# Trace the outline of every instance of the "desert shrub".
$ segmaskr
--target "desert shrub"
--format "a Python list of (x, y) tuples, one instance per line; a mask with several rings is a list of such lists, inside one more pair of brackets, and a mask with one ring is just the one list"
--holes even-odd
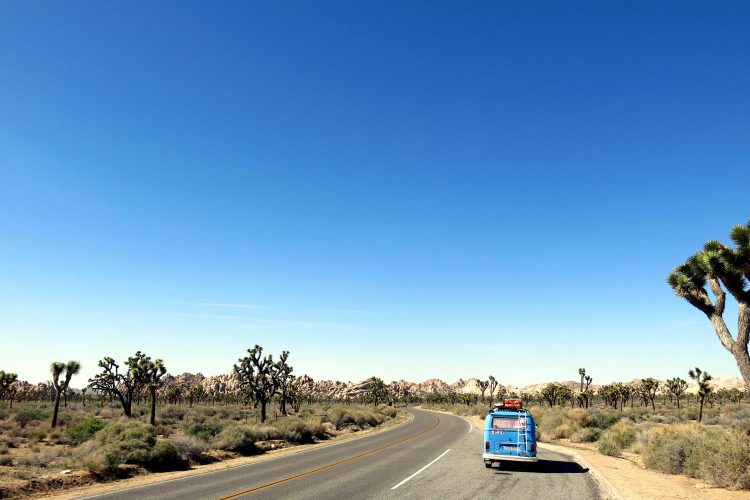
[(172, 442), (178, 451), (183, 460), (192, 463), (203, 463), (205, 460), (204, 453), (208, 451), (210, 447), (206, 442), (193, 436), (178, 436), (171, 439)]
[(7, 455), (9, 452), (9, 447), (3, 444), (1, 445), (0, 446), (0, 455)]
[(47, 441), (56, 444), (69, 444), (71, 441), (68, 435), (57, 429), (53, 429), (48, 433), (46, 437)]
[(619, 421), (620, 417), (616, 414), (605, 411), (594, 411), (590, 413), (591, 419), (586, 426), (601, 429), (607, 429)]
[(160, 419), (163, 420), (179, 421), (185, 419), (186, 412), (184, 408), (177, 406), (169, 406), (160, 411)]
[(229, 425), (229, 422), (223, 421), (218, 418), (211, 417), (211, 418), (201, 421), (190, 422), (185, 426), (185, 430), (187, 433), (208, 441), (215, 438), (220, 435), (223, 430)]
[(263, 425), (255, 428), (256, 435), (259, 441), (272, 440), (281, 438), (281, 434), (279, 430), (275, 427), (268, 425)]
[(60, 451), (53, 449), (43, 449), (45, 450), (40, 450), (30, 455), (17, 456), (14, 461), (15, 465), (18, 465), (34, 467), (47, 468), (55, 462), (60, 456)]
[(255, 442), (259, 440), (256, 432), (252, 427), (240, 425), (231, 425), (225, 427), (214, 440), (212, 444), (214, 448), (229, 451), (235, 451), (243, 454), (247, 454), (256, 452)]
[(570, 423), (566, 422), (559, 425), (550, 431), (550, 437), (553, 439), (563, 439), (571, 437), (575, 431), (574, 426)]
[(389, 407), (385, 406), (387, 407), (383, 407), (378, 411), (389, 418), (394, 418), (398, 415), (398, 410), (392, 407)]
[(12, 466), (13, 464), (13, 458), (7, 455), (3, 455), (1, 456), (0, 457), (0, 466)]
[(23, 429), (32, 421), (41, 421), (47, 419), (47, 413), (40, 408), (32, 406), (33, 407), (26, 407), (21, 409), (14, 415), (14, 419), (19, 426)]
[(692, 477), (696, 476), (698, 467), (700, 450), (703, 440), (700, 434), (696, 429), (683, 426), (672, 428), (666, 428), (652, 432), (643, 456), (646, 467), (670, 474), (686, 474)]
[(622, 448), (619, 443), (612, 436), (608, 434), (604, 434), (598, 441), (597, 447), (599, 452), (605, 455), (612, 456), (616, 457), (621, 455)]
[(46, 430), (41, 429), (37, 427), (25, 428), (23, 434), (31, 444), (35, 444), (40, 442), (46, 438), (47, 434)]
[(287, 441), (294, 443), (312, 443), (316, 438), (320, 439), (324, 439), (328, 437), (320, 419), (316, 417), (309, 417), (303, 420), (297, 417), (288, 417), (277, 422), (275, 426), (279, 430), (281, 437)]
[(151, 450), (147, 466), (150, 470), (157, 471), (164, 471), (182, 469), (188, 464), (184, 461), (176, 445), (168, 439), (160, 439), (155, 444)]
[(723, 432), (705, 440), (700, 450), (700, 458), (698, 466), (698, 476), (715, 486), (736, 489), (750, 489), (750, 436), (745, 433), (733, 431), (735, 432)]
[(108, 425), (94, 435), (96, 442), (103, 447), (104, 455), (109, 464), (113, 466), (125, 463), (143, 465), (149, 463), (151, 450), (156, 443), (155, 431), (152, 426), (138, 422), (131, 422), (124, 423), (118, 422)]
[(600, 437), (602, 432), (599, 428), (587, 427), (581, 429), (577, 431), (570, 437), (571, 441), (579, 443), (585, 443), (596, 442)]
[(89, 416), (77, 425), (66, 430), (66, 431), (73, 445), (78, 445), (93, 438), (95, 434), (101, 430), (106, 426), (105, 422), (98, 418), (93, 416)]
[(581, 427), (585, 427), (589, 425), (593, 420), (592, 415), (586, 410), (581, 408), (572, 409), (567, 411), (567, 416), (572, 422), (576, 426)]
[(611, 436), (619, 445), (623, 449), (627, 448), (635, 442), (636, 438), (636, 433), (635, 428), (625, 422), (621, 421), (610, 427), (605, 433)]

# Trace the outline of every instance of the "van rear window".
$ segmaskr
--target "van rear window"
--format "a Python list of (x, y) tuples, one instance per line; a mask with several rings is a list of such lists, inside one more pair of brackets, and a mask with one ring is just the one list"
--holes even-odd
[(520, 418), (522, 419), (511, 417), (492, 417), (492, 429), (511, 429), (526, 428), (526, 418)]

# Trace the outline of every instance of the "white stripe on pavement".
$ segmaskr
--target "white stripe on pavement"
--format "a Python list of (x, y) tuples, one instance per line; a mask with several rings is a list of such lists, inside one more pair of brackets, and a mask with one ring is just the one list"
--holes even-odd
[(448, 448), (446, 451), (419, 470), (413, 474), (391, 488), (392, 491), (396, 489), (410, 480), (425, 470), (430, 466), (436, 462), (450, 451), (452, 451)]

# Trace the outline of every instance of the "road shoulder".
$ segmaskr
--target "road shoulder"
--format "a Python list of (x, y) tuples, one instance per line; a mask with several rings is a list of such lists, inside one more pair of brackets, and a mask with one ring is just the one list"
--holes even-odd
[(355, 433), (343, 435), (318, 443), (294, 446), (271, 451), (258, 455), (235, 458), (205, 465), (195, 466), (188, 470), (159, 473), (152, 473), (107, 483), (98, 483), (88, 486), (50, 492), (39, 495), (32, 495), (32, 498), (66, 500), (98, 495), (136, 487), (165, 482), (227, 469), (235, 468), (319, 449), (371, 436), (378, 433), (385, 432), (409, 423), (413, 420), (413, 415), (401, 411), (398, 417), (384, 426)]
[(626, 458), (614, 457), (603, 455), (593, 448), (588, 448), (582, 445), (573, 446), (569, 443), (539, 443), (540, 448), (571, 456), (580, 464), (588, 469), (601, 485), (604, 493), (610, 498), (627, 500), (644, 498), (662, 500), (678, 498), (683, 499), (747, 500), (750, 496), (747, 492), (735, 491), (711, 487), (703, 482), (680, 475), (671, 475), (648, 469)]

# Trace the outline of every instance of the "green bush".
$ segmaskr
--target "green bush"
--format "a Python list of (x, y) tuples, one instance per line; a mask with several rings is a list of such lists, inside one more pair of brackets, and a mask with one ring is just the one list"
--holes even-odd
[(159, 439), (151, 450), (147, 466), (150, 470), (157, 471), (163, 471), (183, 469), (187, 466), (186, 462), (182, 457), (176, 445), (168, 439)]
[(258, 436), (256, 431), (252, 427), (240, 425), (232, 425), (224, 428), (213, 442), (214, 448), (224, 450), (238, 452), (244, 454), (250, 454), (256, 452), (255, 442), (258, 441)]
[(112, 466), (127, 463), (145, 465), (149, 463), (152, 449), (156, 443), (155, 431), (152, 426), (138, 422), (129, 422), (125, 423), (115, 422), (106, 426), (95, 435), (95, 440), (103, 449), (106, 460)]
[(185, 429), (187, 433), (208, 441), (213, 439), (220, 435), (223, 430), (228, 426), (230, 422), (220, 420), (220, 418), (212, 417), (204, 421), (191, 422), (186, 425)]
[(72, 443), (77, 446), (78, 445), (93, 438), (95, 434), (106, 426), (105, 422), (93, 416), (89, 416), (76, 426), (67, 429), (66, 432), (70, 438)]
[(38, 407), (26, 407), (21, 409), (15, 414), (14, 419), (21, 428), (25, 428), (27, 424), (33, 421), (41, 421), (47, 419), (47, 412)]
[(620, 417), (616, 414), (605, 411), (592, 411), (590, 413), (591, 419), (586, 426), (601, 429), (607, 429), (619, 421)]

